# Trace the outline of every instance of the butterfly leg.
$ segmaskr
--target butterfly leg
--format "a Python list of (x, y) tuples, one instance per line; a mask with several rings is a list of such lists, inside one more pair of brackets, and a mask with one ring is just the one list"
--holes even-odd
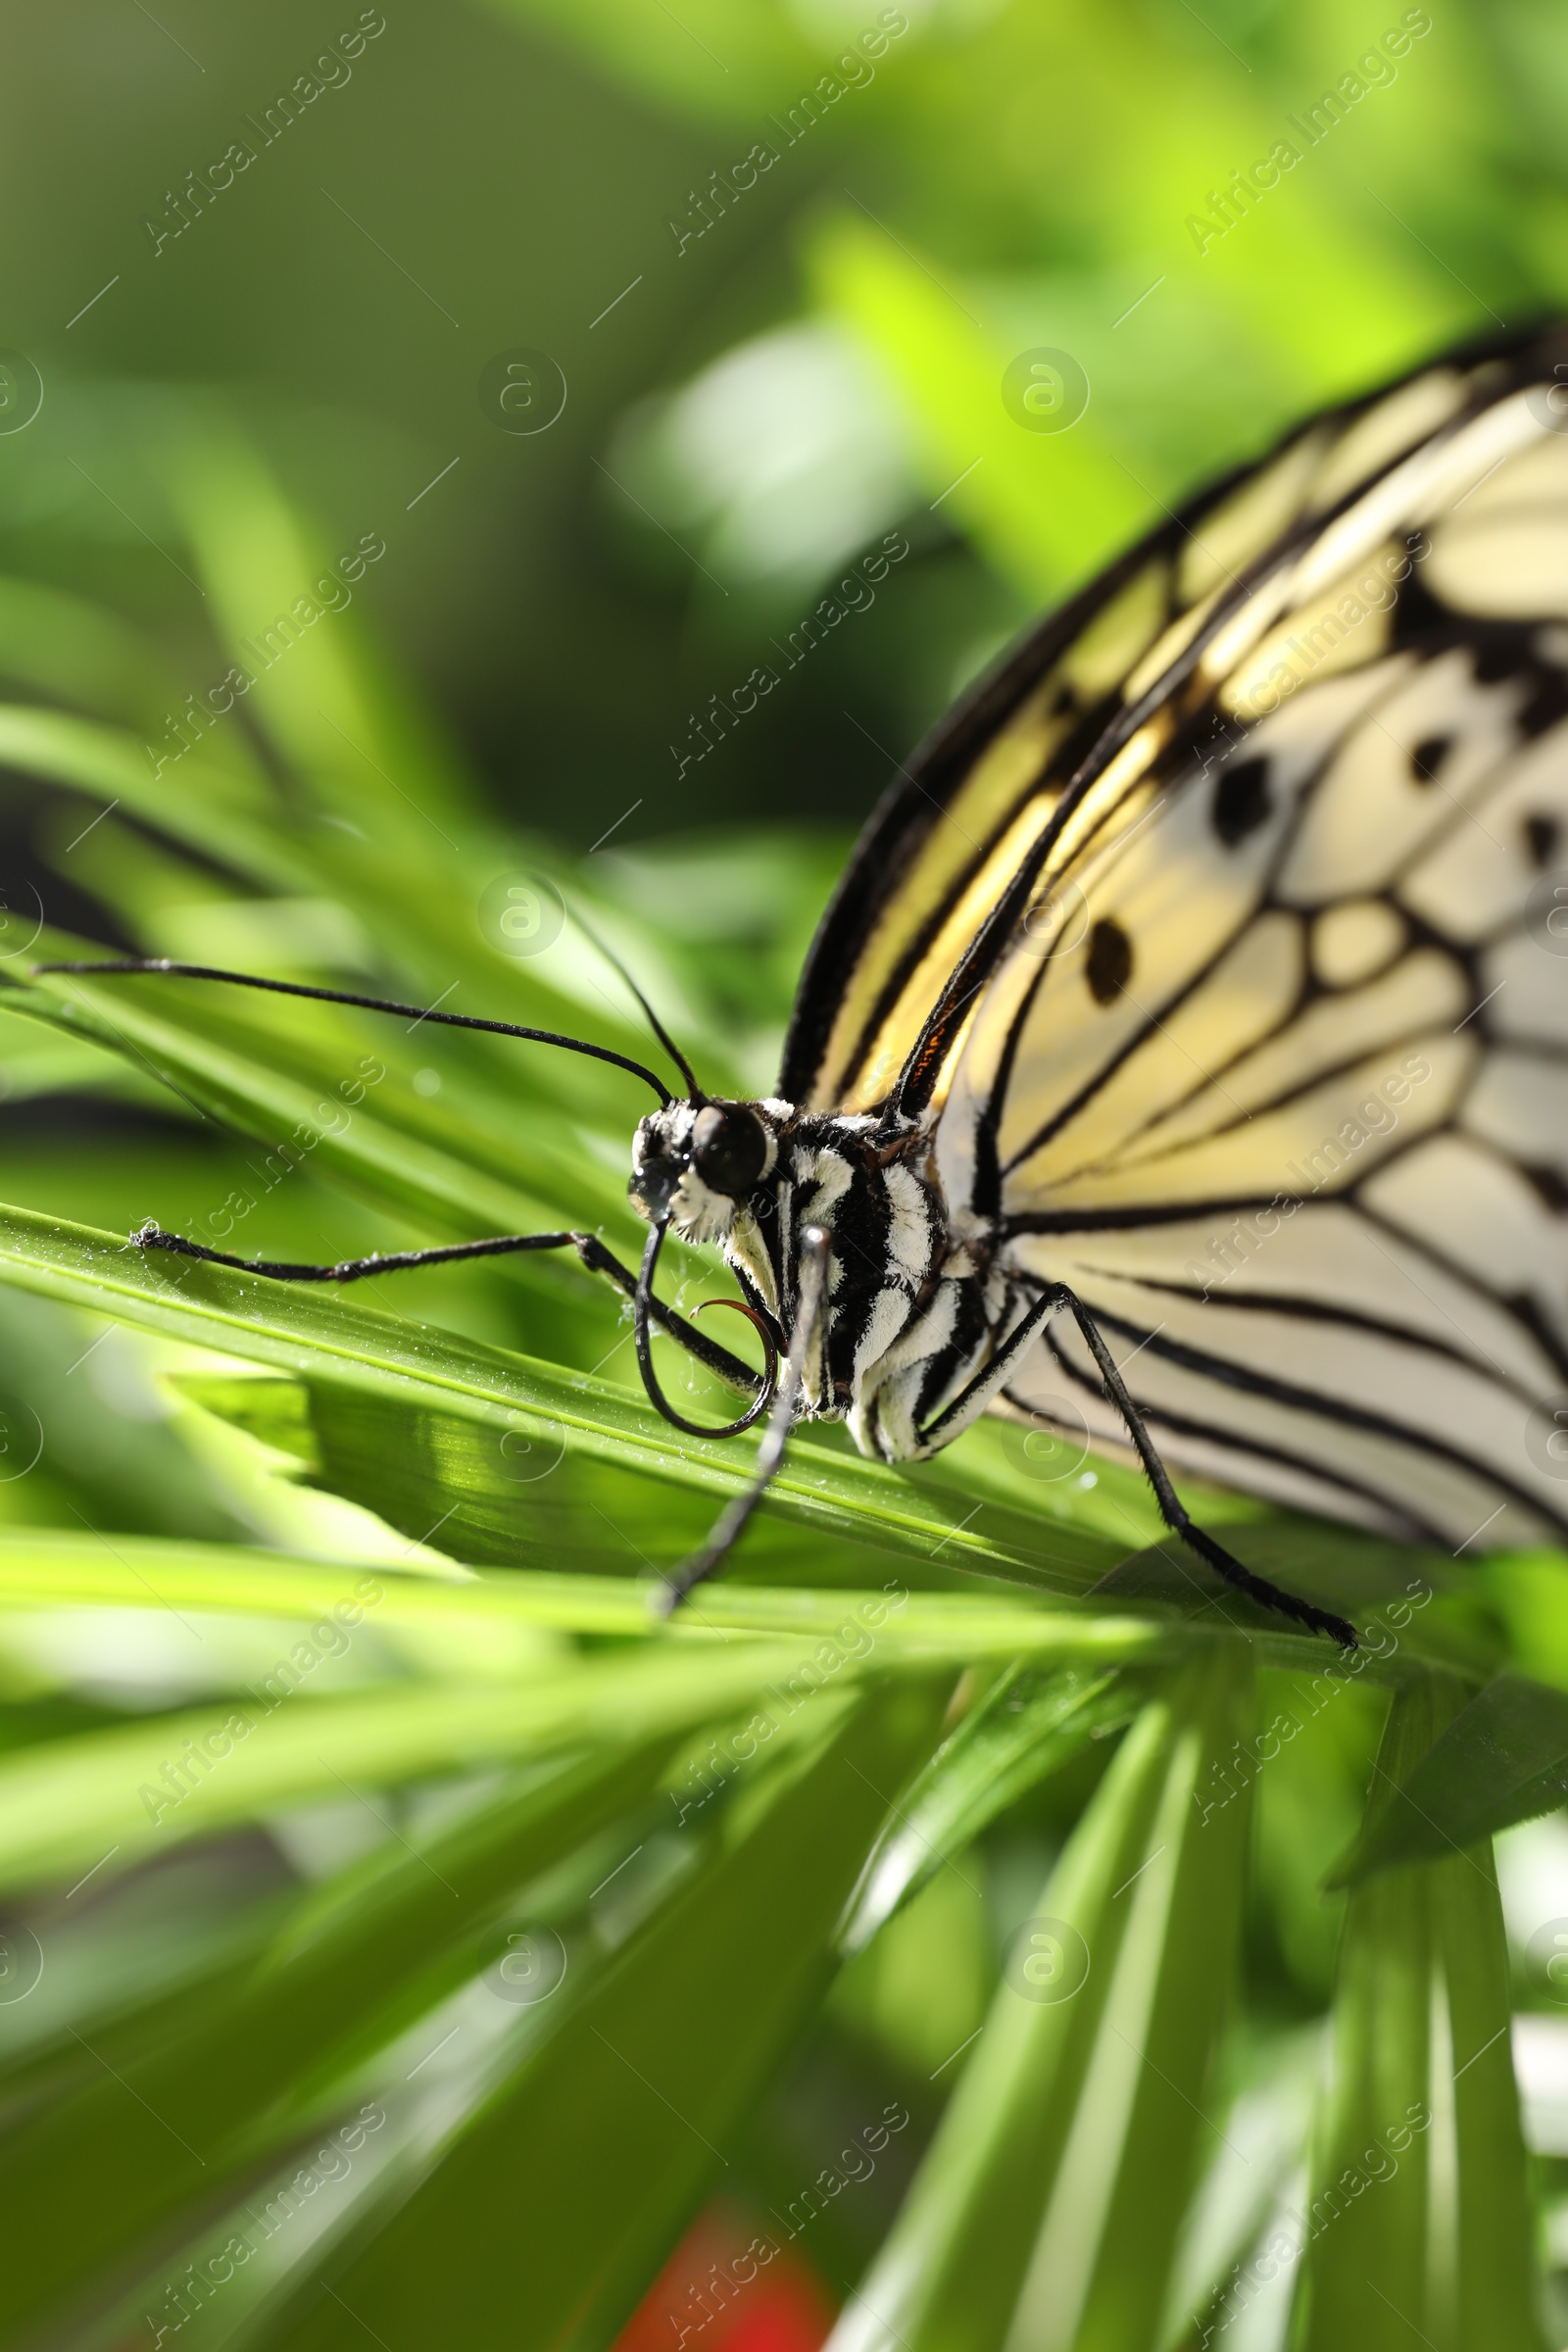
[(1181, 1502), (1137, 1407), (1090, 1311), (1067, 1286), (1056, 1283), (1042, 1291), (991, 1358), (938, 1416), (919, 1433), (918, 1459), (935, 1452), (969, 1426), (1001, 1391), (1045, 1323), (1062, 1309), (1072, 1314), (1096, 1362), (1106, 1396), (1121, 1415), (1167, 1525), (1228, 1583), (1259, 1602), (1353, 1650), (1358, 1644), (1352, 1628), (1342, 1618), (1301, 1599), (1252, 1573), (1193, 1522)]
[(348, 1283), (391, 1271), (481, 1256), (570, 1246), (577, 1237), (569, 1233), (498, 1237), (466, 1244), (372, 1255), (324, 1265), (248, 1259), (216, 1250), (163, 1230), (151, 1221), (129, 1236), (132, 1244), (143, 1250), (153, 1249), (229, 1267), (274, 1281), (314, 1283)]
[[(608, 1276), (629, 1298), (635, 1295), (638, 1278), (594, 1235), (571, 1231), (523, 1236), (501, 1236), (469, 1243), (344, 1260), (330, 1265), (246, 1259), (213, 1250), (165, 1231), (150, 1222), (131, 1235), (131, 1243), (142, 1250), (153, 1249), (225, 1266), (274, 1281), (345, 1284), (393, 1271), (528, 1250), (573, 1248), (586, 1270)], [(742, 1360), (710, 1340), (680, 1316), (652, 1299), (649, 1310), (658, 1326), (727, 1386), (754, 1395), (761, 1385), (760, 1377)]]
[(820, 1227), (807, 1226), (800, 1235), (799, 1298), (783, 1370), (757, 1455), (754, 1474), (746, 1489), (726, 1505), (703, 1547), (671, 1572), (654, 1605), (659, 1615), (668, 1616), (694, 1587), (713, 1574), (728, 1555), (781, 1466), (798, 1400), (811, 1335), (824, 1299), (830, 1252), (829, 1237)]
[(1166, 1524), (1226, 1582), (1263, 1605), (1334, 1640), (1342, 1648), (1354, 1649), (1359, 1645), (1353, 1628), (1343, 1618), (1303, 1600), (1251, 1572), (1195, 1523), (1181, 1503), (1150, 1434), (1090, 1311), (1068, 1287), (1054, 1284), (1045, 1296), (1053, 1307), (1070, 1311), (1095, 1360), (1106, 1396), (1122, 1417)]

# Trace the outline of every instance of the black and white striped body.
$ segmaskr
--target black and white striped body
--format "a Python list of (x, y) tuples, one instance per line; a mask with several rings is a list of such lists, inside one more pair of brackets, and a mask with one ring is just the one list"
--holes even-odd
[[(670, 1201), (671, 1228), (689, 1243), (715, 1243), (781, 1348), (794, 1318), (800, 1292), (801, 1235), (814, 1225), (832, 1241), (827, 1299), (808, 1350), (802, 1387), (802, 1417), (846, 1420), (859, 1451), (894, 1462), (919, 1459), (941, 1448), (982, 1412), (1015, 1365), (998, 1360), (995, 1383), (982, 1382), (956, 1414), (946, 1410), (983, 1370), (1041, 1286), (1023, 1287), (995, 1260), (985, 1229), (956, 1237), (936, 1175), (928, 1135), (920, 1126), (897, 1131), (875, 1115), (806, 1114), (776, 1098), (748, 1105), (769, 1136), (769, 1160), (761, 1179), (741, 1201), (712, 1192), (690, 1164)], [(696, 1108), (678, 1102), (643, 1121), (635, 1162), (685, 1158)]]
[[(1174, 1491), (1093, 1320), (1069, 1288), (1018, 1263), (1005, 1228), (963, 1205), (950, 1211), (934, 1146), (941, 1120), (898, 1112), (803, 1112), (783, 1099), (747, 1103), (672, 1101), (638, 1126), (630, 1199), (654, 1226), (635, 1295), (644, 1317), (663, 1232), (720, 1248), (775, 1355), (761, 1393), (772, 1404), (752, 1484), (727, 1506), (707, 1544), (669, 1580), (670, 1606), (722, 1563), (779, 1466), (791, 1418), (844, 1419), (859, 1451), (895, 1464), (927, 1458), (956, 1438), (993, 1403), (1036, 1418), (1009, 1391), (1055, 1313), (1065, 1309), (1082, 1331), (1170, 1526), (1229, 1583), (1263, 1604), (1352, 1648), (1356, 1635), (1346, 1620), (1260, 1579), (1195, 1526)], [(644, 1319), (637, 1324), (643, 1377), (658, 1399)]]

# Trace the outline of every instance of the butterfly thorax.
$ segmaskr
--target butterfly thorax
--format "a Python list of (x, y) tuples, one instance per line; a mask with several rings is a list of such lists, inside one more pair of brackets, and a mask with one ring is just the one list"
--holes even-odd
[(810, 1225), (827, 1230), (832, 1246), (826, 1306), (806, 1364), (802, 1409), (810, 1418), (847, 1418), (860, 1449), (903, 1460), (920, 1451), (916, 1429), (983, 1354), (998, 1317), (982, 1248), (956, 1247), (923, 1126), (893, 1127), (875, 1114), (808, 1113), (777, 1098), (745, 1104), (674, 1102), (644, 1120), (637, 1131), (631, 1197), (645, 1215), (667, 1213), (671, 1229), (687, 1242), (716, 1244), (752, 1304), (784, 1346), (797, 1300), (801, 1235)]

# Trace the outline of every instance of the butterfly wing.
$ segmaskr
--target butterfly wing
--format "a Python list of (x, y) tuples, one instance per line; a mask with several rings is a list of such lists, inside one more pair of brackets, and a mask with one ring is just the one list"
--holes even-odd
[[(782, 1087), (793, 1099), (857, 1110), (889, 1101), (928, 1121), (956, 1232), (987, 1237), (1020, 1287), (1064, 1280), (1101, 1319), (1163, 1451), (1233, 1483), (1400, 1533), (1488, 1543), (1534, 1541), (1568, 1525), (1568, 1441), (1553, 1416), (1568, 1395), (1568, 335), (1545, 334), (1455, 358), (1293, 435), (1269, 460), (1189, 508), (1026, 645), (918, 759), (873, 825), (812, 953)], [(1120, 1434), (1077, 1337), (1058, 1331), (1012, 1384), (1016, 1404), (1106, 1439)]]

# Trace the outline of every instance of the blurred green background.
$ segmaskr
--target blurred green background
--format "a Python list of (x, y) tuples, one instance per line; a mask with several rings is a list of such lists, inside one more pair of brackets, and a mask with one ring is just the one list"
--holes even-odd
[[(584, 849), (619, 820), (621, 843), (715, 824), (798, 819), (845, 830), (959, 684), (1023, 621), (1186, 492), (1325, 399), (1357, 390), (1451, 336), (1521, 319), (1568, 296), (1562, 116), (1568, 93), (1568, 24), (1545, 0), (1436, 10), (1173, 0), (1084, 9), (947, 0), (880, 13), (870, 0), (577, 0), (453, 9), (390, 0), (356, 58), (328, 46), (360, 23), (353, 5), (196, 11), (181, 0), (71, 0), (10, 23), (3, 331), (44, 377), (42, 415), (0, 444), (0, 564), (104, 592), (166, 635), (181, 692), (222, 674), (135, 446), (150, 390), (208, 385), (233, 403), (334, 547), (375, 531), (388, 551), (357, 591), (509, 811)], [(712, 755), (676, 772), (693, 714), (737, 684), (888, 529), (907, 536), (911, 557)], [(1039, 346), (1069, 352), (1089, 378), (1088, 412), (1066, 432), (1021, 430), (1000, 394), (1008, 362)], [(502, 430), (477, 390), (487, 362), (521, 346), (549, 354), (568, 387), (559, 421), (531, 436)], [(1222, 237), (1190, 224), (1284, 138), (1302, 155)], [(258, 137), (281, 92), (315, 89), (267, 145)], [(215, 193), (211, 170), (238, 140), (256, 160)], [(1308, 145), (1299, 127), (1326, 91), (1344, 114)], [(777, 157), (743, 189), (734, 171), (760, 145)]]

